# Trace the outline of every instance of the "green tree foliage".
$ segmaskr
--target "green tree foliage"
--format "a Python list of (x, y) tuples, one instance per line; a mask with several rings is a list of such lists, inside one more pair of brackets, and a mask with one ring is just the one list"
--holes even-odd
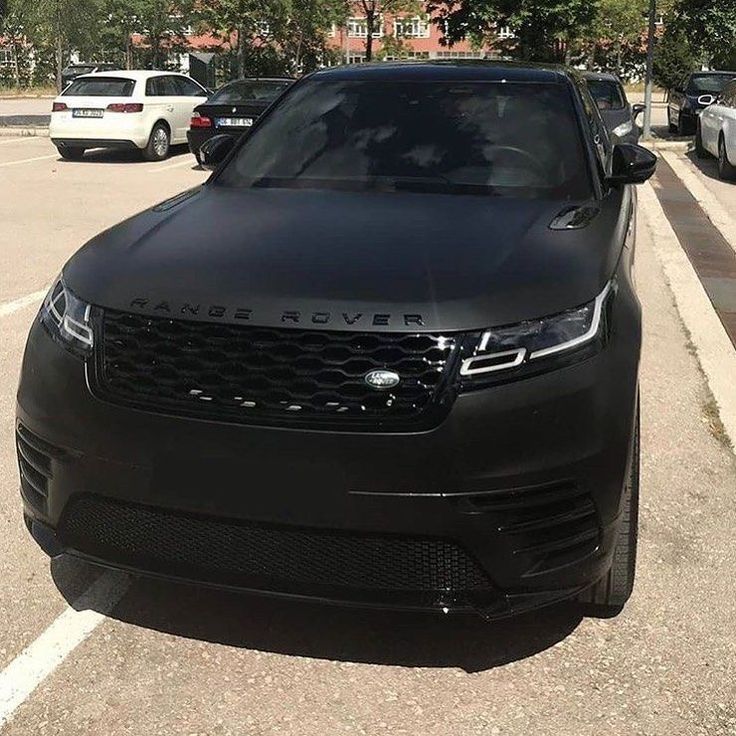
[(346, 0), (290, 0), (289, 4), (272, 22), (272, 41), (280, 50), (284, 63), (286, 72), (292, 74), (301, 74), (318, 68), (331, 53), (327, 43), (328, 33), (332, 26), (344, 24), (347, 12)]
[(668, 90), (677, 86), (684, 78), (689, 73), (700, 66), (700, 62), (691, 42), (689, 34), (676, 24), (670, 24), (665, 33), (656, 46), (654, 60), (654, 77), (657, 84), (661, 87)]
[(643, 39), (646, 32), (646, 15), (650, 0), (599, 0), (598, 12), (590, 32), (592, 44), (611, 52), (606, 67), (620, 76), (623, 76), (625, 60), (632, 48), (643, 54)]
[(390, 14), (394, 15), (399, 13), (418, 12), (421, 8), (420, 3), (415, 0), (360, 0), (359, 5), (366, 19), (367, 33), (365, 44), (365, 57), (368, 62), (372, 61), (373, 57), (373, 33), (378, 32), (382, 14)]
[(701, 50), (703, 63), (718, 68), (724, 68), (732, 64), (736, 55), (736, 0), (677, 0), (671, 19), (671, 25), (675, 33), (686, 34), (693, 48)]
[(505, 46), (507, 53), (528, 61), (562, 61), (570, 46), (589, 33), (597, 16), (599, 0), (458, 0), (432, 0), (432, 7), (439, 11), (441, 27), (447, 24), (449, 43), (460, 40), (469, 34), (495, 38), (495, 28), (509, 26), (513, 31), (516, 37)]

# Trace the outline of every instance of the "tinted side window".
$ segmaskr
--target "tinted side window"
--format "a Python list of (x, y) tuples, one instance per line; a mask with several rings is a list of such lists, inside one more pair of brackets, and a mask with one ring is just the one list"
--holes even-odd
[(585, 112), (587, 121), (595, 147), (597, 157), (601, 168), (601, 172), (607, 172), (608, 161), (612, 147), (607, 129), (585, 81), (581, 79), (578, 83), (578, 87)]
[(145, 92), (146, 96), (160, 96), (159, 85), (158, 83), (160, 78), (156, 77), (150, 78), (146, 81), (146, 90)]
[(173, 78), (175, 82), (179, 95), (186, 96), (206, 96), (204, 90), (196, 83), (192, 80), (182, 76)]
[(179, 89), (177, 83), (177, 78), (173, 76), (167, 76), (159, 78), (159, 84), (160, 94), (164, 96), (176, 96), (180, 95)]
[(736, 107), (736, 83), (732, 82), (726, 87), (722, 93), (719, 98), (720, 104), (729, 107)]

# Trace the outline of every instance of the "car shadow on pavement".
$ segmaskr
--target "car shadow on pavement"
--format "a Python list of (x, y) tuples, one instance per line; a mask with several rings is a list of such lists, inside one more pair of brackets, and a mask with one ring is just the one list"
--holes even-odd
[(99, 148), (86, 151), (81, 161), (66, 161), (59, 155), (59, 162), (68, 163), (92, 163), (115, 164), (151, 164), (155, 166), (158, 163), (164, 164), (178, 160), (184, 155), (191, 155), (187, 145), (177, 145), (171, 147), (169, 157), (165, 160), (161, 162), (153, 162), (145, 160), (140, 151), (123, 149), (107, 149)]
[[(159, 580), (131, 577), (131, 587), (109, 616), (113, 619), (147, 629), (192, 639), (266, 652), (344, 662), (435, 668), (457, 667), (469, 672), (479, 672), (527, 658), (552, 647), (570, 635), (582, 621), (581, 609), (571, 605), (560, 605), (507, 620), (489, 623), (475, 615), (391, 612), (333, 606), (309, 602), (283, 600)], [(55, 585), (71, 605), (79, 594), (79, 576), (88, 576), (94, 567), (73, 558), (63, 556), (50, 562)]]
[(705, 176), (714, 180), (721, 181), (718, 171), (718, 165), (717, 160), (713, 157), (699, 158), (694, 150), (685, 154), (694, 166)]

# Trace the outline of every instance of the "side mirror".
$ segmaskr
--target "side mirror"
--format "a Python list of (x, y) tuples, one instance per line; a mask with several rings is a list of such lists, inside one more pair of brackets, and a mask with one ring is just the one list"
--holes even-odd
[(637, 103), (632, 106), (632, 117), (636, 120), (641, 114), (645, 112), (646, 108), (646, 104)]
[(650, 179), (655, 172), (658, 160), (652, 152), (641, 146), (630, 144), (620, 144), (613, 147), (612, 172), (607, 181), (612, 185), (641, 184)]
[(699, 96), (697, 100), (699, 104), (707, 107), (715, 103), (717, 100), (716, 96), (708, 94)]
[(215, 170), (227, 157), (232, 150), (235, 144), (235, 140), (232, 136), (225, 134), (221, 134), (213, 137), (204, 142), (200, 148), (200, 158), (202, 167), (209, 170)]

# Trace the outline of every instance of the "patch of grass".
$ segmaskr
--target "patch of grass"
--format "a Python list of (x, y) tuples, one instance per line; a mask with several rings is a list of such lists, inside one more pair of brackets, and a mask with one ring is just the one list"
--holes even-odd
[(708, 388), (709, 398), (702, 406), (703, 420), (707, 425), (711, 433), (723, 446), (732, 451), (734, 449), (730, 439), (726, 432), (720, 416), (718, 405), (715, 399)]
[(58, 94), (56, 88), (52, 86), (42, 86), (44, 87), (21, 88), (0, 88), (0, 99), (26, 97), (38, 97), (55, 96)]

